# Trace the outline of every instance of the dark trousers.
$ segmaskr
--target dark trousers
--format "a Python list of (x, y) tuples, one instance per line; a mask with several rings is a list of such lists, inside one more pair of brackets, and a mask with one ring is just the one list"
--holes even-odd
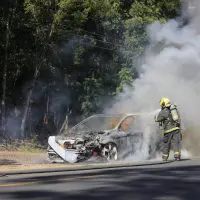
[(176, 130), (165, 134), (164, 133), (163, 142), (163, 146), (162, 150), (163, 154), (163, 159), (166, 160), (168, 159), (169, 155), (169, 153), (172, 145), (174, 152), (174, 157), (176, 158), (180, 158), (181, 139), (181, 134), (180, 130)]

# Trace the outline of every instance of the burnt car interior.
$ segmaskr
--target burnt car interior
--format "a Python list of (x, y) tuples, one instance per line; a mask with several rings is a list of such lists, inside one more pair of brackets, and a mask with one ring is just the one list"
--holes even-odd
[(121, 131), (125, 132), (126, 133), (130, 133), (137, 132), (141, 130), (141, 123), (139, 119), (139, 117), (133, 116), (128, 116), (128, 117), (124, 119), (120, 125), (118, 130)]

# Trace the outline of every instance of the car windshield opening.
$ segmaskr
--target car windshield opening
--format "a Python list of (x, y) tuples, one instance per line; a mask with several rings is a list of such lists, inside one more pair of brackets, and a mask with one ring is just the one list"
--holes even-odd
[(109, 116), (105, 115), (95, 115), (88, 118), (87, 118), (75, 126), (70, 130), (70, 133), (89, 132), (87, 131), (100, 131), (114, 129), (118, 124), (124, 115), (113, 115)]

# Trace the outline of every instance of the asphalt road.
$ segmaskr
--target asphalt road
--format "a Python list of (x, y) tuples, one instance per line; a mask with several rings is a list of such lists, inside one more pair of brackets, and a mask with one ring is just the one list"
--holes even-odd
[(143, 166), (131, 167), (120, 169), (108, 169), (71, 172), (60, 172), (45, 174), (35, 174), (13, 175), (4, 176), (0, 177), (0, 200), (19, 200), (48, 200), (52, 199), (59, 200), (127, 200), (176, 200), (196, 200), (200, 199), (200, 159), (179, 161), (159, 165)]

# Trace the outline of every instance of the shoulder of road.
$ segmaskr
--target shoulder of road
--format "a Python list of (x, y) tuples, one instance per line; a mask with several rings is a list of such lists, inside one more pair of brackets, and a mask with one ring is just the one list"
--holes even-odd
[(48, 173), (46, 174), (57, 172), (66, 172), (85, 171), (94, 170), (115, 169), (134, 168), (138, 168), (146, 167), (150, 168), (157, 167), (162, 167), (163, 165), (166, 167), (178, 166), (187, 165), (200, 165), (200, 158), (194, 158), (192, 159), (185, 159), (181, 161), (176, 161), (170, 160), (165, 162), (161, 161), (149, 161), (131, 162), (119, 161), (115, 162), (101, 163), (86, 163), (66, 164), (67, 163), (59, 164), (49, 164), (40, 166), (36, 165), (36, 166), (32, 165), (27, 168), (16, 168), (8, 169), (4, 171), (0, 171), (0, 176), (12, 175), (35, 174), (41, 174)]

